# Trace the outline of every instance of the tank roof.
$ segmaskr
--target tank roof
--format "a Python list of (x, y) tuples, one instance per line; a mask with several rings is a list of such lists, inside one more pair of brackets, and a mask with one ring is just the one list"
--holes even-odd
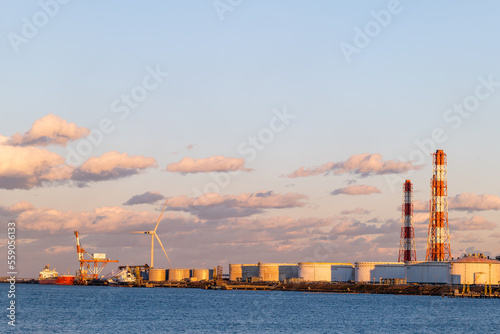
[(465, 257), (457, 259), (451, 262), (456, 263), (485, 263), (500, 264), (500, 261), (495, 260), (486, 258), (478, 257)]

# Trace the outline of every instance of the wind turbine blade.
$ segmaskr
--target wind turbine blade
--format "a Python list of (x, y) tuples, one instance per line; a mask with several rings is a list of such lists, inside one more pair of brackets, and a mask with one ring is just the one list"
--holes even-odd
[(164, 211), (167, 205), (168, 201), (169, 200), (167, 200), (160, 215), (158, 219), (158, 221), (154, 230), (155, 233), (157, 229), (162, 216)]
[(162, 244), (160, 239), (159, 238), (157, 234), (155, 234), (156, 237), (158, 241), (166, 256), (168, 261), (169, 261), (169, 264), (172, 265), (166, 252)]
[(128, 233), (134, 233), (147, 234), (147, 231), (131, 231)]

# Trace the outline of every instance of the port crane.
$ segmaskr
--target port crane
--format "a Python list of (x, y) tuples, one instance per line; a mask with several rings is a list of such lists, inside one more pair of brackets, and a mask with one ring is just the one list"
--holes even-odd
[[(96, 253), (90, 254), (83, 249), (80, 242), (78, 231), (74, 231), (76, 238), (76, 247), (79, 261), (80, 265), (77, 280), (82, 282), (86, 282), (93, 279), (98, 279), (99, 275), (107, 264), (111, 262), (120, 262), (117, 260), (111, 260), (102, 253)], [(87, 256), (89, 258), (84, 258)]]

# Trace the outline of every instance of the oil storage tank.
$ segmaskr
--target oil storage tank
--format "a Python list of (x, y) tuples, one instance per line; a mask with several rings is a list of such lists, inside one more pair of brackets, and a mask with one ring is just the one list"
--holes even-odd
[(460, 284), (481, 285), (490, 284), (495, 285), (500, 284), (500, 261), (487, 258), (482, 254), (469, 254), (461, 258), (452, 261), (451, 266), (452, 284)]
[(149, 269), (149, 281), (158, 282), (167, 280), (166, 279), (166, 269)]
[(285, 279), (296, 278), (298, 277), (298, 264), (276, 263), (263, 263), (259, 262), (259, 277), (262, 281), (267, 282), (273, 282), (284, 281)]
[(267, 282), (279, 281), (279, 264), (273, 263), (260, 263), (259, 261), (258, 267), (259, 272), (259, 276), (262, 281)]
[(242, 264), (229, 264), (229, 280), (235, 282), (241, 280), (242, 280)]
[(168, 281), (173, 282), (182, 281), (182, 280), (190, 278), (190, 269), (169, 269), (168, 276)]
[(426, 262), (411, 262), (405, 264), (406, 277), (407, 283), (434, 284), (451, 284), (451, 263), (443, 261), (428, 261)]
[(332, 268), (331, 270), (332, 264), (330, 263), (322, 263), (306, 262), (302, 262), (298, 264), (299, 268), (298, 273), (299, 277), (305, 281), (312, 282), (318, 282), (323, 281), (330, 282), (331, 280)]
[(204, 281), (209, 280), (209, 270), (207, 269), (193, 269), (192, 272), (192, 276), (190, 277), (194, 278), (199, 281)]
[(354, 265), (350, 263), (335, 263), (331, 264), (331, 281), (334, 282), (345, 282), (354, 281), (355, 277), (354, 270)]
[(355, 262), (355, 281), (361, 283), (380, 283), (384, 279), (405, 279), (405, 267), (404, 263), (396, 262)]

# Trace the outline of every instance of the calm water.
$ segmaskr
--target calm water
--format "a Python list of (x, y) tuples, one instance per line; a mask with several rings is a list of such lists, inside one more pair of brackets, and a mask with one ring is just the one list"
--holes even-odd
[[(500, 333), (500, 300), (458, 299), (423, 296), (361, 295), (289, 292), (229, 291), (217, 291), (193, 289), (89, 287), (24, 285), (17, 284), (17, 325), (14, 332), (25, 333), (213, 333), (221, 332), (234, 333), (442, 333)], [(2, 310), (7, 306), (7, 284), (1, 284)], [(0, 332), (8, 332), (6, 311), (4, 311)]]

